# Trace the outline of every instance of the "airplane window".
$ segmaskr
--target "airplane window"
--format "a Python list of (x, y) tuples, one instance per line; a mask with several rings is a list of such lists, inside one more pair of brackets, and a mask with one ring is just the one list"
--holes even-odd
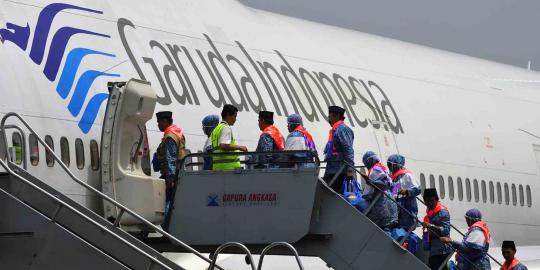
[(30, 159), (31, 163), (33, 166), (37, 166), (39, 163), (39, 147), (37, 137), (34, 135), (36, 134), (30, 134), (29, 139)]
[(519, 185), (519, 192), (520, 206), (524, 206), (524, 190), (522, 185)]
[(467, 201), (469, 201), (469, 203), (472, 199), (471, 184), (471, 183), (469, 179), (470, 178), (466, 178), (466, 183), (465, 181), (466, 189)]
[[(435, 179), (433, 175), (431, 173), (430, 176), (430, 188), (436, 188), (435, 181)], [(439, 190), (439, 194), (440, 196), (440, 192)]]
[(99, 162), (99, 150), (97, 141), (93, 140), (91, 140), (90, 143), (90, 156), (91, 166), (92, 170), (96, 171), (98, 170), (100, 165)]
[(420, 175), (420, 182), (422, 190), (422, 195), (423, 193), (426, 188), (426, 183), (425, 176), (422, 172)]
[(477, 179), (474, 179), (473, 182), (474, 194), (474, 198), (475, 202), (479, 202), (479, 188)]
[(445, 190), (444, 179), (442, 175), (439, 175), (439, 187), (440, 195), (441, 199), (444, 199), (445, 197)]
[(451, 176), (448, 177), (448, 182), (449, 196), (450, 200), (454, 200), (454, 187), (453, 180)]
[(489, 181), (489, 186), (490, 200), (491, 204), (494, 204), (495, 202), (495, 193), (493, 181)]
[(526, 186), (527, 202), (527, 206), (530, 207), (532, 206), (531, 189), (529, 185)]
[[(46, 163), (48, 167), (53, 167), (55, 162), (53, 154), (50, 151), (46, 150)], [(45, 142), (54, 152), (54, 143), (52, 138), (50, 135), (46, 135), (45, 138)]]
[(497, 190), (498, 204), (502, 204), (502, 192), (501, 183), (499, 182), (497, 182)]
[(462, 201), (463, 199), (463, 189), (462, 180), (459, 176), (457, 179), (458, 191), (458, 197), (459, 201)]
[(69, 143), (66, 137), (61, 137), (60, 141), (61, 155), (61, 159), (64, 164), (68, 167), (70, 166), (70, 156)]
[(76, 162), (77, 168), (81, 170), (84, 168), (85, 164), (84, 149), (83, 142), (79, 137), (75, 142)]
[(509, 205), (510, 201), (510, 195), (509, 188), (507, 183), (504, 183), (505, 200), (505, 204), (508, 205)]
[(12, 143), (15, 151), (15, 155), (14, 162), (19, 165), (22, 164), (23, 155), (22, 150), (23, 152), (22, 145), (22, 137), (20, 133), (16, 132), (15, 131), (12, 135)]
[(511, 189), (512, 187), (512, 202), (514, 206), (517, 205), (517, 193), (515, 184), (512, 184)]
[(485, 204), (487, 201), (487, 188), (485, 180), (482, 180), (481, 183), (482, 199), (482, 200)]

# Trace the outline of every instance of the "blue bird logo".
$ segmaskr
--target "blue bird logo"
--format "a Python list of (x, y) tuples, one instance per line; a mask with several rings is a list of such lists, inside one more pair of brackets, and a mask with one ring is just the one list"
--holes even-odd
[[(57, 81), (56, 91), (61, 98), (65, 99), (73, 92), (67, 108), (73, 117), (78, 117), (82, 113), (78, 126), (85, 135), (90, 131), (102, 104), (108, 97), (108, 93), (99, 93), (91, 96), (85, 108), (83, 108), (92, 85), (96, 78), (103, 76), (114, 77), (120, 77), (120, 74), (109, 73), (96, 70), (86, 70), (77, 78), (75, 77), (84, 58), (93, 57), (117, 57), (113, 54), (82, 47), (77, 47), (68, 52), (66, 60), (57, 82), (61, 64), (65, 54), (67, 45), (71, 37), (75, 35), (89, 35), (101, 38), (110, 38), (112, 36), (69, 26), (65, 26), (58, 29), (52, 36), (43, 71), (46, 78), (51, 82)], [(53, 21), (58, 13), (65, 10), (75, 10), (98, 14), (104, 14), (101, 11), (63, 3), (53, 3), (43, 8), (39, 15), (29, 53), (30, 59), (37, 65), (41, 65), (45, 57), (46, 47)], [(28, 23), (22, 26), (7, 22), (5, 28), (0, 29), (0, 39), (3, 43), (8, 41), (14, 44), (24, 51), (28, 48), (31, 28)]]

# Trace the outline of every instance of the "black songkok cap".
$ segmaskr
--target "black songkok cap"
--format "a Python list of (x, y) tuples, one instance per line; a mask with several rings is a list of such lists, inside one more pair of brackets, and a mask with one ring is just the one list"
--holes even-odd
[(431, 198), (435, 197), (438, 198), (437, 190), (434, 188), (428, 188), (424, 190), (423, 197), (426, 198)]
[(345, 109), (341, 108), (343, 107), (335, 106), (329, 106), (329, 113), (339, 113), (337, 114), (343, 115), (345, 113)]
[(516, 247), (514, 241), (506, 240), (507, 241), (503, 241), (502, 245), (502, 249), (506, 248), (510, 248), (514, 250), (516, 250)]
[(260, 111), (259, 114), (259, 118), (264, 120), (273, 121), (273, 114), (275, 113), (268, 111)]
[(157, 113), (156, 114), (156, 118), (159, 119), (172, 119), (172, 112), (170, 111), (162, 111)]

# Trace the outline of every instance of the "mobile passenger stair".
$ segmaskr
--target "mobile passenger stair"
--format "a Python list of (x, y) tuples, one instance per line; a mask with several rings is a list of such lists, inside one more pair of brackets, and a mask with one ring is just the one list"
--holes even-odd
[[(298, 167), (289, 169), (279, 168), (272, 168), (218, 172), (183, 170), (180, 175), (168, 231), (200, 251), (211, 252), (222, 243), (231, 242), (243, 243), (252, 253), (261, 253), (269, 242), (290, 242), (300, 255), (320, 257), (330, 267), (341, 270), (376, 269), (428, 269), (422, 261), (410, 253), (373, 223), (364, 215), (345, 201), (318, 177), (318, 168), (307, 168)], [(176, 248), (165, 240), (148, 238), (147, 242), (161, 251), (175, 252)], [(271, 254), (278, 255), (291, 255), (290, 249), (277, 247)], [(239, 248), (237, 252), (244, 253)]]
[[(76, 201), (47, 184), (47, 179), (40, 179), (13, 162), (16, 151), (8, 142), (7, 135), (11, 129), (23, 130), (12, 123), (6, 123), (8, 118), (15, 119), (47, 149), (53, 151), (22, 117), (15, 113), (5, 114), (0, 125), (0, 172), (0, 204), (0, 266), (11, 269), (184, 269), (163, 256), (161, 252), (193, 253), (208, 263), (210, 269), (224, 269), (215, 263), (221, 253), (245, 253), (252, 269), (261, 269), (265, 254), (296, 255), (299, 269), (303, 269), (299, 256), (314, 256), (322, 258), (329, 267), (338, 270), (382, 269), (429, 269), (422, 261), (410, 253), (369, 220), (365, 215), (350, 205), (319, 178), (319, 163), (316, 157), (310, 167), (295, 163), (290, 167), (261, 165), (254, 161), (259, 153), (247, 153), (252, 159), (243, 158), (243, 167), (228, 171), (205, 171), (201, 169), (201, 161), (205, 154), (189, 154), (179, 166), (178, 181), (164, 230), (159, 224), (164, 223), (164, 182), (145, 174), (146, 122), (152, 118), (157, 97), (148, 83), (133, 79), (128, 82), (111, 84), (101, 141), (100, 186), (92, 186), (76, 177), (54, 152), (53, 157), (68, 175), (67, 180), (76, 182), (102, 201), (103, 205), (96, 208)], [(259, 264), (253, 261), (250, 254), (261, 254)], [(296, 151), (287, 154), (308, 154)], [(201, 252), (211, 254), (205, 257)]]
[[(113, 221), (107, 219), (56, 190), (43, 181), (31, 175), (23, 168), (16, 165), (5, 151), (0, 151), (0, 216), (0, 269), (41, 269), (45, 270), (70, 269), (143, 269), (147, 270), (152, 269), (184, 269), (163, 256), (160, 252), (142, 242), (134, 236), (121, 228), (121, 217)], [(91, 195), (99, 197), (112, 204), (122, 213), (134, 220), (138, 220), (141, 226), (145, 226), (146, 230), (159, 233), (178, 247), (184, 247), (182, 252), (193, 253), (210, 264), (211, 260), (123, 205), (76, 178), (55, 154), (56, 161), (64, 167), (72, 179), (86, 188)], [(0, 150), (6, 150), (5, 129), (4, 121), (11, 116), (19, 118), (32, 133), (36, 134), (19, 115), (10, 113), (4, 117), (0, 134)], [(46, 145), (42, 138), (37, 135), (39, 142), (44, 146)]]

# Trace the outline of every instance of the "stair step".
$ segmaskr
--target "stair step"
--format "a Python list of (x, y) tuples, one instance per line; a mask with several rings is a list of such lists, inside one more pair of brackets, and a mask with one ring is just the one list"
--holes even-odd
[[(74, 238), (84, 242), (85, 249), (94, 249), (99, 254), (113, 264), (122, 265), (118, 268), (114, 267), (110, 269), (184, 269), (163, 256), (157, 251), (153, 249), (128, 233), (122, 230), (100, 216), (60, 193), (20, 168), (12, 168), (17, 169), (17, 173), (46, 192), (53, 195), (68, 206), (63, 205), (46, 194), (11, 176), (2, 173), (0, 180), (3, 182), (0, 188), (7, 192), (20, 201), (20, 205), (12, 202), (6, 204), (16, 208), (25, 206), (32, 209), (32, 211), (25, 211), (29, 215), (34, 215), (38, 220), (46, 219), (57, 227), (49, 227), (48, 230), (63, 231), (56, 235), (65, 235), (64, 231), (72, 237), (64, 236), (59, 240), (65, 240), (66, 246), (73, 245)], [(55, 235), (49, 235), (38, 227), (32, 230), (17, 230), (17, 226), (9, 229), (10, 225), (0, 224), (0, 243), (8, 238), (33, 238), (34, 241), (24, 242), (28, 245), (34, 245), (38, 247), (49, 239), (54, 239)], [(44, 249), (39, 249), (38, 253), (42, 256), (54, 256), (46, 251), (46, 245), (42, 245)], [(25, 217), (19, 216), (19, 224)], [(55, 240), (60, 247), (62, 243)], [(144, 253), (149, 254), (151, 258), (147, 257)], [(161, 265), (153, 260), (159, 261)], [(42, 269), (50, 269), (46, 267)]]

